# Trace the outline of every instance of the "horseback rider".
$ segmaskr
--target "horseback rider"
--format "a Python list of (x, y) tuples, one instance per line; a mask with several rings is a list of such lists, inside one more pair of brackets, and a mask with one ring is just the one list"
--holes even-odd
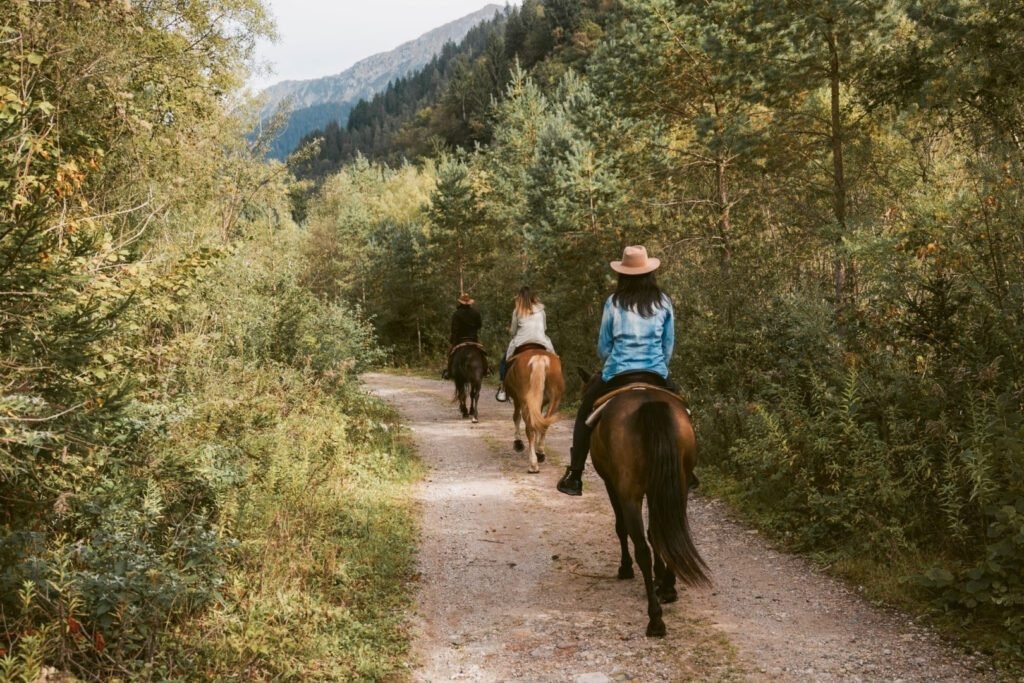
[(674, 344), (674, 315), (671, 300), (657, 285), (654, 272), (660, 265), (660, 259), (649, 258), (645, 246), (626, 246), (621, 261), (610, 262), (611, 269), (619, 274), (615, 292), (605, 301), (597, 346), (598, 353), (604, 363), (602, 372), (594, 375), (586, 386), (574, 425), (569, 467), (557, 485), (559, 492), (579, 497), (582, 493), (582, 474), (589, 451), (592, 428), (585, 423), (597, 399), (611, 390), (638, 381), (677, 390), (668, 378), (668, 367)]
[(451, 323), (450, 346), (448, 351), (447, 366), (441, 377), (449, 379), (451, 375), (451, 366), (452, 352), (456, 346), (465, 342), (474, 342), (479, 344), (479, 332), (482, 326), (482, 319), (480, 314), (474, 306), (475, 302), (467, 293), (462, 292), (457, 300), (457, 307), (452, 316)]
[(554, 353), (554, 347), (546, 332), (546, 314), (544, 305), (540, 302), (536, 294), (527, 286), (523, 286), (515, 296), (515, 305), (512, 316), (509, 332), (512, 336), (505, 355), (501, 359), (499, 366), (499, 387), (496, 396), (496, 400), (504, 402), (508, 400), (504, 387), (504, 380), (507, 370), (508, 362), (512, 357), (518, 347), (530, 343), (543, 345), (547, 351)]

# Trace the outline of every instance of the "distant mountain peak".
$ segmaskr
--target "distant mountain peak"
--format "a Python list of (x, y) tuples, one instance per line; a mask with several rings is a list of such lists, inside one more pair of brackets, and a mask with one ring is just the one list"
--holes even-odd
[[(306, 80), (286, 80), (270, 86), (261, 91), (266, 100), (260, 116), (266, 118), (287, 100), (293, 113), (308, 108), (317, 113), (312, 116), (307, 112), (297, 136), (294, 130), (282, 132), (295, 143), (303, 135), (343, 116), (361, 99), (368, 98), (385, 88), (388, 83), (426, 65), (449, 42), (458, 43), (473, 27), (505, 9), (502, 5), (492, 3), (475, 12), (436, 28), (391, 50), (362, 59), (351, 67), (337, 74)], [(325, 116), (329, 119), (316, 124), (312, 119)], [(282, 156), (279, 145), (275, 145), (274, 156)]]

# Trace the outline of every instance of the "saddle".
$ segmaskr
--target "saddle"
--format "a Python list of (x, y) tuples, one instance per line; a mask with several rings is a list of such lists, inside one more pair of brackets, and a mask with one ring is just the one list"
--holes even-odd
[(474, 341), (464, 341), (455, 345), (450, 349), (448, 353), (448, 357), (451, 358), (457, 350), (462, 348), (471, 346), (479, 348), (486, 356), (486, 351), (484, 347), (481, 343)]
[(644, 390), (655, 391), (673, 398), (681, 404), (688, 414), (690, 414), (690, 410), (686, 407), (684, 398), (680, 395), (664, 387), (642, 382), (635, 382), (614, 389), (598, 398), (594, 404), (594, 408), (590, 414), (586, 419), (587, 426), (593, 428), (599, 420), (602, 412), (610, 403), (612, 399), (621, 394), (627, 392)]
[(519, 355), (527, 351), (536, 350), (547, 351), (546, 347), (543, 344), (530, 342), (518, 346), (514, 349), (513, 354), (507, 361), (508, 365), (511, 365)]

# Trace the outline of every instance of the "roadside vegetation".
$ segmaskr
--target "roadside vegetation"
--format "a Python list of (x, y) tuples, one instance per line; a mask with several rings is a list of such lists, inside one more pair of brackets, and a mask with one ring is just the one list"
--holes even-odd
[(358, 305), (320, 297), (304, 283), (306, 232), (293, 221), (290, 199), (297, 187), (283, 164), (263, 162), (261, 140), (246, 140), (248, 104), (237, 95), (255, 38), (271, 29), (257, 1), (47, 2), (0, 0), (0, 666), (1, 681), (76, 680), (378, 680), (404, 668), (408, 640), (405, 625), (416, 530), (407, 490), (418, 470), (391, 411), (361, 392), (355, 375), (386, 357)]

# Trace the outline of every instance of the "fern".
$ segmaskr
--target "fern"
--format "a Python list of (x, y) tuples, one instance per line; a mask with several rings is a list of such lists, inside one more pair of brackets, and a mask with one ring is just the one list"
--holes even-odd
[(992, 448), (995, 421), (990, 396), (979, 395), (971, 403), (969, 409), (970, 418), (969, 429), (966, 439), (969, 446), (962, 454), (962, 459), (971, 489), (969, 500), (982, 510), (990, 502), (998, 489), (998, 482), (995, 477)]

